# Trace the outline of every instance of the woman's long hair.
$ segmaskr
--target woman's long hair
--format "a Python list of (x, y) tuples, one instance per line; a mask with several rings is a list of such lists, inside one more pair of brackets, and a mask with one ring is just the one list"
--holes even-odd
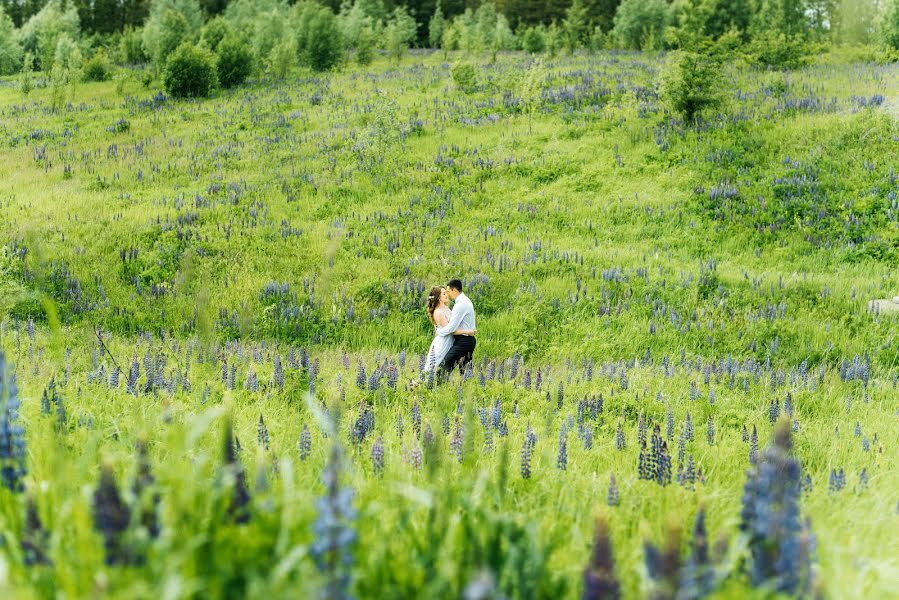
[(444, 288), (441, 286), (432, 287), (427, 298), (427, 310), (428, 316), (432, 324), (436, 327), (436, 323), (434, 317), (434, 312), (439, 305), (442, 292)]

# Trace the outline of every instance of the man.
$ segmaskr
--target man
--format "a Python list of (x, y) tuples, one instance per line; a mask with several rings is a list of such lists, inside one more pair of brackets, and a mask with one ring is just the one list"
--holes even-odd
[(458, 279), (452, 279), (447, 286), (447, 292), (450, 298), (454, 303), (449, 321), (445, 327), (436, 328), (436, 335), (441, 336), (454, 335), (454, 343), (447, 354), (440, 366), (444, 378), (448, 377), (457, 364), (462, 375), (467, 365), (471, 362), (476, 344), (476, 339), (474, 335), (456, 333), (460, 330), (476, 330), (474, 309), (470, 299), (462, 292), (462, 282)]

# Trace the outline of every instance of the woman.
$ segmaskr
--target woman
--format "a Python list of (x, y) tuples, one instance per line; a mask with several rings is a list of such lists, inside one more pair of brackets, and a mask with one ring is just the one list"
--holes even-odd
[[(435, 328), (444, 327), (449, 321), (451, 317), (451, 311), (448, 306), (448, 296), (446, 288), (438, 285), (430, 289), (427, 301), (427, 311), (429, 319)], [(453, 344), (454, 336), (435, 336), (427, 354), (425, 373), (436, 371)], [(457, 330), (457, 334), (475, 335), (475, 331), (465, 330)]]

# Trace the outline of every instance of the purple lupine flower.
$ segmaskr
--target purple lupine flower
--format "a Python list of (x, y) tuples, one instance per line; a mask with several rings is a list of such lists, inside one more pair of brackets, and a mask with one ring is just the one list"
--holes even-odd
[(283, 391), (284, 383), (284, 371), (283, 369), (280, 355), (276, 355), (274, 359), (273, 380), (279, 391)]
[(686, 415), (684, 429), (684, 434), (687, 441), (694, 441), (694, 427), (692, 419), (689, 410)]
[(626, 442), (624, 433), (620, 420), (617, 425), (616, 436), (616, 448), (619, 450), (624, 450), (626, 447)]
[(675, 425), (674, 417), (672, 409), (670, 403), (667, 408), (666, 427), (666, 439), (669, 441), (673, 441)]
[(225, 423), (224, 450), (224, 468), (234, 479), (234, 485), (228, 508), (228, 514), (236, 523), (240, 524), (248, 522), (250, 517), (248, 507), (250, 500), (250, 494), (247, 487), (245, 473), (242, 465), (237, 457), (240, 447), (239, 442), (233, 432), (230, 420)]
[(610, 474), (610, 482), (608, 487), (607, 498), (607, 504), (610, 506), (615, 506), (619, 505), (620, 501), (619, 491), (616, 480), (614, 474)]
[(257, 441), (258, 445), (263, 447), (267, 452), (270, 447), (270, 438), (269, 433), (265, 424), (262, 413), (260, 414), (260, 418), (258, 422), (257, 429)]
[(429, 447), (433, 445), (434, 441), (434, 435), (430, 423), (426, 423), (424, 431), (422, 435), (422, 442), (425, 447)]
[(531, 445), (529, 439), (526, 438), (520, 452), (521, 463), (520, 466), (521, 475), (523, 479), (529, 479), (531, 476)]
[(563, 383), (564, 382), (560, 381), (557, 390), (557, 406), (560, 410), (562, 408), (564, 400), (564, 388)]
[(326, 597), (337, 600), (347, 600), (351, 598), (350, 591), (353, 551), (357, 538), (353, 525), (358, 515), (352, 504), (354, 493), (352, 488), (340, 485), (341, 455), (339, 444), (332, 445), (328, 462), (322, 474), (322, 480), (325, 486), (325, 494), (316, 500), (317, 516), (312, 526), (314, 539), (309, 549), (319, 571), (326, 576), (326, 584), (322, 594)]
[(16, 378), (10, 366), (6, 361), (6, 355), (0, 349), (0, 473), (2, 473), (3, 485), (12, 492), (19, 492), (24, 490), (22, 480), (25, 476), (25, 430), (19, 419), (19, 391), (16, 385)]
[(859, 475), (859, 480), (858, 487), (859, 491), (867, 489), (869, 481), (869, 477), (867, 473), (866, 467), (862, 469)]
[(137, 473), (132, 485), (132, 492), (140, 511), (139, 521), (151, 538), (157, 538), (161, 532), (158, 520), (158, 509), (161, 499), (161, 495), (155, 488), (155, 478), (152, 473), (147, 442), (142, 438), (137, 441)]
[(301, 461), (305, 461), (311, 454), (311, 444), (312, 446), (311, 434), (307, 424), (304, 424), (300, 437), (299, 444), (299, 452)]
[(384, 465), (384, 450), (382, 437), (380, 435), (375, 441), (372, 447), (371, 454), (372, 465), (375, 473), (379, 475), (383, 473)]
[(785, 399), (783, 408), (784, 412), (788, 417), (792, 418), (793, 414), (792, 397), (790, 392), (788, 391)]
[(647, 440), (647, 427), (644, 413), (641, 412), (639, 417), (638, 424), (638, 444), (642, 446), (646, 444)]
[(811, 550), (814, 543), (808, 527), (802, 524), (799, 513), (800, 483), (800, 467), (798, 461), (791, 455), (792, 443), (789, 420), (783, 419), (776, 424), (773, 444), (766, 449), (758, 466), (748, 471), (742, 501), (740, 529), (749, 535), (750, 563), (750, 578), (754, 586), (770, 584), (778, 591), (793, 595), (806, 595), (811, 588)]
[(127, 564), (131, 562), (130, 550), (127, 546), (124, 536), (130, 521), (130, 510), (121, 497), (111, 465), (107, 463), (102, 466), (100, 481), (94, 493), (92, 510), (95, 527), (104, 539), (105, 559), (105, 564), (110, 566), (120, 564)]
[(711, 415), (708, 416), (707, 431), (707, 441), (710, 446), (714, 445), (715, 431), (713, 420)]
[(502, 421), (501, 399), (496, 399), (493, 406), (491, 414), (491, 423), (494, 429), (498, 429)]
[(24, 564), (28, 566), (52, 564), (47, 555), (50, 535), (42, 523), (33, 495), (29, 493), (26, 500), (26, 515), (22, 534), (21, 545)]
[(742, 434), (742, 442), (747, 443), (745, 442), (749, 442), (749, 433), (747, 428), (745, 424), (743, 425)]
[(411, 452), (411, 459), (413, 466), (417, 471), (421, 469), (423, 459), (422, 450), (418, 443), (414, 443)]
[(593, 445), (593, 435), (592, 428), (588, 427), (585, 431), (583, 437), (584, 450), (591, 450)]
[(754, 424), (750, 440), (750, 445), (749, 460), (750, 464), (755, 465), (758, 461), (758, 437), (757, 430)]
[(356, 382), (357, 386), (360, 390), (365, 391), (367, 387), (368, 377), (367, 379), (366, 371), (364, 365), (360, 358), (357, 368), (357, 373)]
[(416, 399), (414, 399), (412, 409), (412, 416), (411, 418), (413, 431), (416, 438), (420, 438), (421, 432), (421, 414), (420, 407)]
[(402, 440), (404, 433), (404, 424), (402, 414), (398, 413), (397, 417), (396, 428), (398, 438)]
[(621, 596), (621, 587), (615, 576), (614, 564), (611, 541), (607, 521), (602, 517), (598, 517), (596, 521), (596, 527), (592, 549), (590, 562), (584, 572), (584, 588), (582, 596), (582, 600), (618, 600)]
[(694, 458), (693, 458), (692, 452), (688, 457), (682, 480), (682, 486), (691, 490), (695, 489), (696, 474)]
[(563, 471), (567, 470), (567, 441), (564, 428), (560, 431), (559, 440), (559, 446), (557, 458), (557, 467)]
[(456, 456), (459, 463), (461, 463), (463, 459), (463, 432), (460, 418), (456, 415), (452, 439), (450, 445), (450, 453)]
[(780, 415), (780, 407), (778, 399), (774, 398), (771, 402), (768, 413), (770, 423), (773, 423), (777, 421)]
[(137, 396), (137, 383), (139, 378), (140, 368), (137, 358), (137, 354), (135, 353), (131, 364), (127, 380), (126, 391), (130, 394)]

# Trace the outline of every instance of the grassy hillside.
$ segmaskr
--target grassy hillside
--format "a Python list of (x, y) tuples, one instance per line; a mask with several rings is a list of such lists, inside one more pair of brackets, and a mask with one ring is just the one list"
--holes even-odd
[[(896, 585), (899, 545), (896, 539), (899, 345), (897, 317), (870, 313), (868, 300), (899, 296), (899, 210), (896, 155), (899, 125), (884, 107), (899, 97), (899, 69), (894, 66), (824, 64), (785, 74), (728, 68), (728, 103), (721, 113), (690, 127), (663, 112), (655, 85), (663, 57), (614, 53), (534, 62), (518, 53), (476, 65), (478, 89), (466, 95), (450, 74), (459, 57), (428, 54), (325, 76), (260, 82), (202, 101), (174, 101), (137, 82), (79, 84), (56, 109), (48, 88), (24, 96), (12, 85), (0, 86), (0, 346), (17, 383), (25, 449), (23, 493), (0, 489), (0, 586), (16, 597), (310, 597), (347, 574), (355, 597), (456, 597), (480, 578), (512, 597), (579, 597), (598, 512), (608, 518), (616, 567), (625, 597), (642, 597), (654, 588), (644, 563), (644, 539), (661, 545), (672, 522), (688, 533), (701, 504), (712, 541), (723, 539), (716, 586), (721, 597), (766, 597), (747, 575), (748, 537), (738, 529), (750, 449), (742, 434), (756, 426), (761, 455), (779, 413), (790, 413), (795, 454), (812, 483), (800, 501), (817, 541), (815, 588), (828, 597), (885, 597)], [(471, 377), (409, 390), (432, 335), (423, 307), (429, 287), (461, 277), (478, 313), (478, 343)], [(347, 567), (315, 563), (326, 461), (341, 447), (340, 484), (355, 490)], [(639, 438), (651, 437), (657, 423), (672, 460), (673, 481), (665, 486), (638, 478)], [(95, 512), (102, 465), (115, 476), (123, 498), (118, 510)], [(141, 439), (156, 483), (134, 494)], [(127, 528), (105, 545), (95, 526), (124, 511)], [(705, 482), (677, 484), (690, 456)], [(241, 447), (230, 463), (227, 452), (229, 423)], [(621, 495), (617, 507), (606, 504), (612, 474)], [(829, 492), (828, 481), (843, 469), (846, 489)], [(245, 479), (250, 498), (245, 508), (236, 493)], [(25, 519), (29, 503), (42, 522)], [(157, 515), (157, 532), (141, 515)]]

